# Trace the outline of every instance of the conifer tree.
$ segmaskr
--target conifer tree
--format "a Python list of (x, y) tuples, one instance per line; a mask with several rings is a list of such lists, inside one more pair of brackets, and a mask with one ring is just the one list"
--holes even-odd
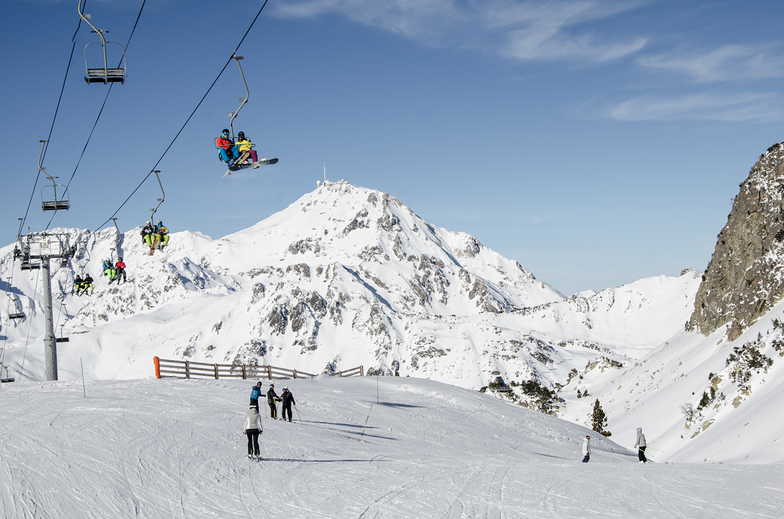
[(607, 425), (608, 421), (605, 412), (604, 412), (598, 399), (597, 399), (594, 404), (592, 416), (592, 429), (597, 432), (607, 437), (611, 436), (611, 432), (604, 430)]

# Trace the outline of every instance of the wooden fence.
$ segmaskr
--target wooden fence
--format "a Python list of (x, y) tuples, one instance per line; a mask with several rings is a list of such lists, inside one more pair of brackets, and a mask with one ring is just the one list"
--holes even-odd
[[(218, 379), (225, 378), (258, 379), (278, 380), (304, 378), (310, 378), (316, 375), (302, 371), (272, 366), (239, 365), (225, 364), (213, 364), (197, 362), (163, 359), (156, 356), (153, 360), (155, 368), (155, 377), (160, 378), (167, 376), (182, 377), (187, 378), (202, 377)], [(363, 366), (358, 367), (332, 374), (334, 376), (346, 377), (355, 376), (364, 376)]]

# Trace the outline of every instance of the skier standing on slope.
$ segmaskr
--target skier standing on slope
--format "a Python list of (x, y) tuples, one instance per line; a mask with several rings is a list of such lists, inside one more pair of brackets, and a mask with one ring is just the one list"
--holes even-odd
[(590, 436), (587, 435), (584, 440), (582, 447), (582, 453), (584, 456), (582, 460), (583, 463), (587, 463), (589, 461), (591, 452), (590, 441)]
[(287, 418), (288, 413), (288, 421), (291, 422), (292, 420), (292, 413), (291, 406), (292, 404), (296, 405), (292, 393), (285, 386), (281, 395), (282, 403), (282, 411), (283, 415), (282, 419), (285, 421)]
[(638, 457), (640, 463), (646, 463), (647, 459), (645, 453), (647, 445), (645, 437), (640, 427), (638, 427), (636, 431), (637, 431), (637, 435), (635, 444), (635, 448), (638, 448)]
[(261, 388), (262, 384), (260, 380), (253, 388), (250, 397), (250, 405), (255, 407), (257, 411), (259, 410), (258, 405), (258, 399), (261, 393)]
[(255, 406), (251, 404), (248, 412), (245, 417), (244, 424), (244, 432), (247, 436), (248, 442), (248, 458), (253, 459), (254, 457), (259, 458), (260, 456), (260, 452), (258, 440), (259, 436), (263, 431), (261, 418)]
[(267, 401), (270, 408), (271, 418), (276, 419), (277, 417), (277, 412), (276, 401), (281, 401), (281, 399), (275, 392), (274, 388), (274, 384), (271, 384), (269, 389), (267, 393)]

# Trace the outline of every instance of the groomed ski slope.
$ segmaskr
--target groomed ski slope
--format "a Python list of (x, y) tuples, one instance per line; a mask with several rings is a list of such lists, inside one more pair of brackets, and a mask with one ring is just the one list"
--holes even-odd
[[(634, 453), (594, 433), (593, 459), (587, 464), (579, 463), (581, 439), (589, 430), (482, 394), (429, 380), (393, 377), (323, 378), (277, 382), (278, 393), (287, 384), (296, 398), (295, 424), (265, 418), (261, 444), (263, 462), (248, 461), (242, 423), (253, 381), (151, 379), (122, 381), (71, 382), (6, 384), (0, 388), (0, 492), (3, 518), (107, 518), (120, 517), (203, 518), (309, 518), (318, 517), (363, 518), (555, 517), (562, 518), (780, 517), (784, 504), (784, 477), (780, 465), (638, 464)], [(632, 446), (634, 430), (615, 432), (613, 438)]]

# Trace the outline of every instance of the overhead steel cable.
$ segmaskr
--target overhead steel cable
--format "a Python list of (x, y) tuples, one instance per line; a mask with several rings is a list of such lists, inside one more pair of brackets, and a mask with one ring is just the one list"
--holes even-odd
[[(81, 17), (72, 38), (72, 47), (62, 84), (56, 107), (47, 139), (47, 142), (42, 153), (40, 164), (43, 164), (48, 147), (48, 143), (51, 138), (61, 103), (71, 64), (76, 43), (76, 37), (79, 31), (81, 24)], [(39, 169), (23, 219), (19, 229), (21, 229), (29, 214), (29, 211), (37, 190), (37, 184), (40, 178), (41, 169)]]
[[(65, 189), (67, 191), (74, 178), (76, 173), (85, 154), (92, 137), (96, 129), (113, 87), (115, 83), (111, 83), (107, 91), (100, 109), (77, 162), (67, 184)], [(126, 53), (132, 39), (145, 6), (147, 0), (143, 0), (138, 14), (131, 32), (125, 46)], [(57, 213), (56, 209), (46, 227), (47, 231), (51, 225), (53, 220)], [(118, 69), (122, 63), (122, 58), (118, 65)]]
[(244, 41), (248, 35), (267, 4), (269, 0), (265, 0), (263, 4), (254, 18), (230, 57), (226, 62), (223, 67), (191, 113), (181, 127), (150, 171), (110, 217), (94, 230), (97, 231), (101, 229), (109, 223), (122, 209), (157, 169), (159, 165), (186, 127), (220, 78), (225, 70), (231, 62)]

